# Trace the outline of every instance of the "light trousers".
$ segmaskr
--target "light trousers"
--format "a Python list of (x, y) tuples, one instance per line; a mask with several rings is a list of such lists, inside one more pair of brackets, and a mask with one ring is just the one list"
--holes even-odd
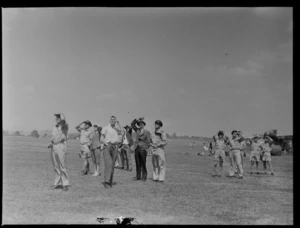
[(55, 175), (54, 185), (56, 186), (59, 185), (68, 186), (69, 184), (69, 179), (65, 163), (66, 143), (65, 141), (64, 143), (60, 143), (56, 145), (53, 145), (53, 147), (51, 153), (51, 159), (54, 167)]
[(239, 175), (239, 176), (243, 176), (243, 169), (241, 161), (241, 151), (239, 150), (233, 150), (229, 152), (229, 159), (230, 163), (229, 176), (234, 176), (235, 170), (235, 163), (236, 163)]
[(152, 153), (153, 172), (153, 180), (165, 181), (166, 164), (165, 157), (165, 152), (163, 149), (159, 148), (155, 150), (152, 150), (153, 155)]

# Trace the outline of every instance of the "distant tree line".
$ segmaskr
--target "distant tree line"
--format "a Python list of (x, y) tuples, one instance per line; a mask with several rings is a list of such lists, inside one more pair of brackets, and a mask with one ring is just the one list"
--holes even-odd
[[(10, 132), (6, 130), (3, 130), (3, 136), (24, 136), (36, 138), (50, 138), (51, 136), (51, 134), (45, 133), (40, 133), (36, 130), (34, 130), (30, 133), (26, 135), (20, 131)], [(68, 135), (68, 139), (73, 140), (77, 139), (80, 135), (79, 133), (69, 133)]]
[(212, 139), (208, 137), (192, 136), (178, 136), (176, 135), (178, 134), (174, 133), (171, 135), (167, 133), (166, 134), (167, 139), (183, 139), (196, 140), (194, 141), (199, 140), (199, 141), (202, 140), (209, 140)]

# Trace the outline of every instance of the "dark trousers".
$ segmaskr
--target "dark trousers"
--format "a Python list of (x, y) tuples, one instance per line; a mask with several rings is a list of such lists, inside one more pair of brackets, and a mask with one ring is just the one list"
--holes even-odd
[(141, 179), (141, 171), (142, 173), (142, 179), (147, 179), (147, 172), (146, 165), (147, 151), (142, 149), (139, 147), (137, 147), (135, 151), (136, 170), (136, 177), (137, 179)]
[(116, 160), (118, 151), (116, 146), (111, 144), (108, 144), (108, 145), (104, 147), (103, 155), (104, 159), (104, 182), (112, 184), (114, 171), (115, 162)]

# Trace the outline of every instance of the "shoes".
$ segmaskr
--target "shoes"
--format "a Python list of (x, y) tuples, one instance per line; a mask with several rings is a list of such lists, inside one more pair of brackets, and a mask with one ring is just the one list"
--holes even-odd
[(158, 180), (157, 179), (153, 179), (154, 182), (158, 182)]
[(250, 174), (253, 174), (253, 172), (250, 172)]
[(82, 170), (81, 172), (81, 176), (82, 174), (83, 176), (88, 174), (90, 172), (88, 171)]
[(239, 179), (243, 179), (243, 176), (239, 176)]
[(105, 182), (103, 184), (105, 188), (110, 188), (111, 186), (109, 183)]
[(132, 172), (132, 168), (131, 168), (127, 170), (130, 172)]
[(213, 173), (212, 177), (216, 177), (218, 175), (214, 174)]
[(158, 180), (157, 182), (161, 183), (165, 182), (163, 180)]
[(274, 176), (274, 173), (273, 172), (270, 174)]
[(138, 181), (136, 180), (141, 180), (141, 178), (138, 178), (134, 177), (133, 180)]
[(221, 174), (216, 175), (219, 177), (221, 177)]
[(61, 189), (62, 187), (62, 185), (52, 185), (50, 186), (52, 190), (57, 189)]
[(62, 188), (63, 191), (68, 191), (68, 186), (63, 186), (63, 190)]
[(145, 182), (147, 180), (144, 178), (140, 180), (144, 181), (142, 182)]
[(256, 172), (256, 174), (261, 174), (258, 172)]

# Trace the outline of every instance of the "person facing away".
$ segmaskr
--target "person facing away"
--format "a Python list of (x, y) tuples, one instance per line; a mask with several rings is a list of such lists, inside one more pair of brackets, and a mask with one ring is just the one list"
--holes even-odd
[(261, 153), (261, 146), (260, 148), (261, 142), (258, 141), (259, 138), (258, 135), (254, 135), (254, 136), (250, 141), (251, 148), (250, 159), (251, 164), (250, 169), (250, 174), (253, 174), (253, 172), (252, 170), (255, 163), (256, 165), (256, 173), (259, 174), (258, 169)]
[(54, 127), (53, 126), (51, 142), (48, 146), (48, 148), (51, 148), (51, 158), (53, 165), (55, 173), (55, 176), (54, 185), (51, 185), (52, 189), (57, 189), (62, 188), (64, 191), (68, 191), (69, 181), (69, 177), (67, 171), (67, 169), (65, 163), (65, 158), (67, 142), (68, 130), (68, 124), (66, 123), (65, 116), (61, 113), (59, 114), (55, 114), (56, 118), (56, 123)]
[[(223, 170), (223, 164), (225, 161), (225, 153), (226, 143), (228, 139), (224, 137), (224, 132), (221, 130), (217, 133), (218, 134), (213, 136), (213, 139), (215, 143), (214, 162), (213, 175), (211, 176), (215, 177), (216, 176), (221, 177)], [(219, 172), (217, 172), (217, 168), (219, 165)]]
[(120, 135), (122, 135), (123, 131), (121, 127), (120, 126), (119, 122), (115, 116), (111, 116), (109, 125), (108, 125), (104, 127), (103, 128), (101, 132), (101, 142), (103, 143), (102, 150), (103, 148), (104, 168), (104, 182), (103, 184), (105, 188), (107, 188), (112, 187), (113, 181), (113, 177), (115, 165), (116, 160), (118, 151), (117, 150), (118, 146), (120, 143)]
[(167, 144), (167, 140), (165, 132), (161, 129), (163, 125), (162, 121), (156, 119), (155, 124), (155, 130), (153, 134), (151, 136), (151, 141), (152, 141), (151, 145), (152, 153), (153, 173), (153, 181), (164, 182), (165, 180), (166, 167), (165, 150), (164, 148)]
[(268, 135), (264, 135), (264, 141), (260, 146), (260, 147), (262, 151), (262, 158), (264, 170), (264, 174), (267, 174), (267, 164), (269, 165), (271, 173), (271, 175), (274, 175), (273, 169), (271, 161), (271, 153), (272, 149), (271, 147), (273, 143), (273, 141)]
[(143, 119), (144, 118), (140, 118), (139, 120), (135, 119), (132, 121), (131, 126), (137, 134), (137, 139), (135, 152), (136, 168), (136, 176), (135, 180), (139, 180), (146, 181), (147, 177), (146, 161), (147, 157), (147, 150), (150, 146), (151, 140), (151, 136), (149, 131), (144, 128), (146, 124)]
[(81, 123), (77, 126), (75, 127), (78, 132), (80, 132), (80, 152), (79, 157), (81, 157), (84, 161), (83, 165), (83, 169), (81, 172), (82, 175), (88, 175), (90, 171), (90, 164), (89, 160), (91, 157), (91, 153), (90, 148), (91, 142), (93, 135), (93, 131), (91, 122), (87, 120)]
[(94, 176), (99, 176), (101, 175), (100, 170), (101, 154), (102, 151), (100, 150), (101, 144), (100, 140), (101, 138), (101, 133), (102, 127), (97, 125), (94, 125), (93, 127), (94, 129), (92, 137), (90, 149), (91, 149), (91, 155), (93, 163), (94, 163), (95, 171), (93, 175)]

